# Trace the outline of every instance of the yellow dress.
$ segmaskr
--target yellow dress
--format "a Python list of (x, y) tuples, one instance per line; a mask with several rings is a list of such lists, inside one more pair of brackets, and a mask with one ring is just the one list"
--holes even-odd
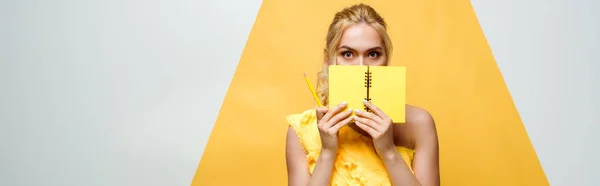
[[(382, 185), (386, 186), (391, 184), (383, 163), (375, 151), (371, 139), (361, 135), (348, 126), (345, 126), (340, 129), (338, 139), (339, 143), (339, 147), (332, 175), (331, 185), (335, 186), (358, 185)], [(288, 123), (295, 131), (300, 141), (307, 153), (306, 158), (310, 173), (312, 174), (321, 150), (321, 143), (316, 118), (316, 113), (314, 109), (310, 109), (298, 114), (293, 114), (286, 117)], [(414, 155), (414, 150), (407, 148), (397, 146), (397, 149), (412, 172), (412, 162)]]

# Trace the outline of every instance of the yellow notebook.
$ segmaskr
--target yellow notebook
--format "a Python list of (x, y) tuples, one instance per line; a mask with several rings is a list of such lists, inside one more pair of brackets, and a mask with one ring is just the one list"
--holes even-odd
[(405, 123), (406, 85), (406, 68), (399, 66), (361, 66), (339, 65), (329, 66), (329, 106), (332, 107), (347, 100), (348, 105), (346, 109), (361, 109), (369, 112), (361, 100), (366, 100), (372, 103), (388, 115), (394, 123)]

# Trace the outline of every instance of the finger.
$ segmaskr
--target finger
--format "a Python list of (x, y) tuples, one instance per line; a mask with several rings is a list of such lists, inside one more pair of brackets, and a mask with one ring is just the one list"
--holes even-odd
[(347, 106), (347, 102), (345, 100), (344, 102), (337, 105), (330, 109), (329, 110), (323, 117), (322, 119), (325, 121), (328, 121), (334, 116), (338, 113), (344, 108)]
[(356, 121), (355, 122), (356, 126), (357, 126), (366, 132), (372, 137), (377, 135), (378, 132), (369, 126), (360, 122)]
[(342, 127), (348, 124), (352, 121), (352, 117), (347, 117), (347, 118), (333, 125), (330, 129), (334, 131), (334, 132), (338, 132), (341, 128)]
[(374, 114), (369, 112), (363, 111), (356, 109), (355, 111), (354, 109), (354, 114), (355, 112), (357, 116), (370, 119), (379, 123), (380, 122), (382, 118), (381, 118), (378, 116)]
[(316, 111), (317, 121), (321, 120), (325, 114), (326, 113), (327, 113), (329, 109), (327, 107), (324, 106), (316, 108)]
[(345, 111), (337, 114), (328, 121), (328, 126), (324, 126), (328, 128), (343, 120), (348, 118), (353, 119), (350, 116), (352, 112), (352, 109), (349, 109)]
[(355, 121), (363, 124), (368, 126), (373, 129), (377, 131), (383, 131), (382, 129), (382, 125), (378, 124), (374, 121), (366, 118), (356, 117), (354, 117), (354, 119)]
[(383, 118), (387, 118), (388, 116), (379, 108), (373, 104), (365, 100), (363, 100), (363, 102), (367, 108), (368, 108), (373, 111), (376, 115), (383, 119)]

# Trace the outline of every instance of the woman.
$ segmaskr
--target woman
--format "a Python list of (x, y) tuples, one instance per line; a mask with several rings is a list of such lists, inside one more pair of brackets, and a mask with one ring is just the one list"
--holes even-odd
[(354, 110), (356, 117), (351, 116), (352, 110), (341, 112), (345, 107), (345, 103), (329, 103), (338, 105), (327, 109), (327, 70), (329, 65), (387, 65), (390, 60), (392, 45), (386, 30), (386, 24), (376, 11), (367, 5), (361, 4), (346, 8), (335, 15), (327, 34), (323, 68), (319, 75), (318, 94), (324, 106), (287, 117), (290, 127), (287, 134), (286, 149), (286, 157), (289, 185), (440, 185), (437, 134), (434, 122), (430, 114), (425, 110), (414, 106), (406, 105), (406, 124), (394, 124), (385, 113), (369, 102), (364, 103), (374, 112), (365, 112)]

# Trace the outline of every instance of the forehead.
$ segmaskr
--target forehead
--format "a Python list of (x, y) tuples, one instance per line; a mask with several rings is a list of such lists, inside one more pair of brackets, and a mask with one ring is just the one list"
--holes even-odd
[(381, 38), (378, 33), (374, 28), (369, 25), (365, 23), (354, 25), (344, 30), (340, 43), (339, 47), (343, 46), (347, 46), (356, 50), (366, 50), (377, 46), (382, 47)]

